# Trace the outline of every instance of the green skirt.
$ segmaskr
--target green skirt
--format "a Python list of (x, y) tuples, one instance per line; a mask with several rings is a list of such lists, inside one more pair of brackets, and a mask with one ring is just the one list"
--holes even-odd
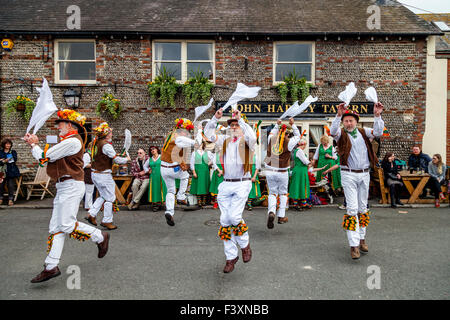
[[(324, 159), (318, 162), (317, 168), (318, 167), (322, 167), (328, 164), (328, 166), (323, 170), (317, 171), (316, 178), (317, 182), (318, 182), (323, 179), (322, 178), (322, 172), (330, 168), (335, 164), (339, 164), (336, 160), (330, 159)], [(336, 169), (331, 172), (332, 184), (332, 188), (335, 190), (342, 187), (341, 182), (341, 175), (340, 168)]]
[(162, 175), (155, 175), (151, 174), (150, 177), (149, 184), (149, 188), (148, 199), (149, 203), (154, 203), (165, 202), (165, 198), (167, 193), (167, 189), (164, 181), (161, 176)]
[(190, 190), (190, 194), (195, 195), (204, 195), (209, 194), (210, 183), (210, 179), (209, 168), (207, 165), (206, 168), (202, 168), (198, 170), (196, 168), (197, 178), (192, 177)]
[(224, 180), (223, 175), (219, 177), (218, 175), (218, 171), (216, 169), (213, 173), (211, 180), (209, 191), (212, 195), (217, 195), (218, 193), (218, 187), (223, 180)]
[(259, 179), (260, 178), (256, 177), (256, 181), (254, 182), (252, 182), (252, 188), (250, 192), (248, 197), (249, 199), (253, 199), (261, 197), (260, 184)]
[(308, 169), (305, 165), (300, 167), (293, 167), (291, 179), (289, 186), (289, 197), (293, 199), (309, 199), (310, 195), (310, 186), (308, 173)]

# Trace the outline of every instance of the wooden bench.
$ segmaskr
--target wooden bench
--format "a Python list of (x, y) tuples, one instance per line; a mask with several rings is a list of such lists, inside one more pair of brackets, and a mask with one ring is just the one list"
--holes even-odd
[(379, 203), (384, 204), (390, 204), (391, 201), (390, 196), (389, 188), (385, 186), (384, 179), (384, 174), (383, 169), (379, 167), (375, 167), (375, 169), (373, 172), (372, 180), (377, 188), (380, 192), (381, 196)]

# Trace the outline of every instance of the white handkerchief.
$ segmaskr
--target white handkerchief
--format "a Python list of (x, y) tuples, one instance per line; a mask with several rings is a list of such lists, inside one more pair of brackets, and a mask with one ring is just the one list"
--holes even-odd
[(339, 99), (345, 103), (345, 106), (348, 106), (353, 97), (356, 95), (357, 89), (355, 86), (356, 85), (352, 82), (346, 86), (346, 87), (345, 91), (341, 92), (338, 97)]
[(378, 103), (377, 93), (374, 87), (370, 87), (365, 90), (365, 95), (367, 100), (372, 102), (374, 103)]
[(306, 109), (307, 109), (310, 104), (317, 101), (319, 97), (312, 97), (310, 94), (300, 106), (296, 100), (293, 105), (280, 117), (280, 120), (286, 117), (290, 117), (288, 118), (294, 117), (297, 115), (301, 113)]
[(257, 96), (261, 88), (259, 87), (249, 87), (241, 83), (238, 83), (235, 91), (224, 106), (223, 105), (222, 110), (225, 111), (230, 105), (234, 105), (238, 103), (240, 101), (244, 99), (251, 98), (253, 98)]

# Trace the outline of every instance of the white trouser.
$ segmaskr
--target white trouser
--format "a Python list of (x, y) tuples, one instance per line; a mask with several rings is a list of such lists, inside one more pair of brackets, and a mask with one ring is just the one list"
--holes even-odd
[[(288, 172), (277, 172), (266, 170), (266, 178), (269, 191), (268, 202), (268, 213), (271, 212), (275, 213), (279, 217), (285, 217), (285, 211), (287, 203), (287, 197), (289, 180), (289, 176)], [(278, 194), (280, 197), (280, 208), (276, 211), (277, 199)]]
[[(252, 187), (251, 181), (231, 182), (223, 181), (218, 187), (217, 201), (221, 212), (220, 221), (221, 226), (226, 227), (234, 225), (237, 226), (241, 221), (245, 223), (242, 217), (242, 214), (250, 192)], [(249, 242), (248, 230), (241, 236), (236, 236), (232, 233), (231, 240), (224, 240), (224, 250), (227, 260), (232, 260), (238, 256), (238, 251), (237, 244), (242, 248), (247, 247)]]
[(85, 209), (89, 209), (92, 207), (93, 201), (94, 192), (95, 186), (94, 184), (85, 184), (85, 188), (84, 203), (84, 207)]
[[(347, 209), (347, 215), (356, 216), (357, 222), (358, 220), (357, 213), (367, 213), (367, 207), (370, 177), (370, 173), (368, 172), (358, 173), (345, 171), (341, 171), (341, 181), (344, 191)], [(355, 231), (346, 230), (348, 240), (350, 246), (359, 246), (361, 240), (365, 240), (366, 231), (366, 227), (359, 227), (359, 223), (358, 221)]]
[(174, 215), (175, 199), (176, 188), (175, 183), (175, 179), (180, 179), (180, 187), (176, 196), (177, 200), (186, 200), (186, 195), (185, 193), (188, 185), (189, 175), (188, 171), (182, 171), (181, 169), (176, 172), (175, 173), (174, 168), (169, 168), (161, 167), (161, 175), (166, 185), (167, 191), (165, 205), (166, 203), (166, 212), (173, 216)]
[(94, 183), (99, 193), (99, 197), (95, 201), (89, 211), (89, 213), (92, 217), (96, 217), (102, 206), (102, 204), (104, 208), (103, 213), (104, 215), (102, 221), (104, 223), (113, 223), (113, 203), (116, 199), (115, 192), (115, 183), (111, 174), (110, 173), (106, 174), (96, 173), (92, 172), (91, 176)]
[[(56, 184), (57, 191), (53, 202), (54, 208), (53, 206), (52, 216), (49, 225), (49, 233), (54, 235), (52, 246), (45, 260), (46, 266), (47, 269), (51, 269), (58, 265), (62, 252), (65, 238), (65, 234), (70, 234), (75, 228), (77, 221), (77, 215), (80, 203), (85, 193), (85, 183), (82, 181), (78, 181), (71, 179)], [(98, 243), (103, 241), (103, 237), (100, 230), (81, 222), (78, 222), (77, 230), (89, 234), (94, 242)]]
[(131, 187), (132, 191), (133, 197), (132, 201), (138, 204), (139, 203), (149, 184), (149, 179), (145, 179), (143, 180), (136, 178), (135, 178)]

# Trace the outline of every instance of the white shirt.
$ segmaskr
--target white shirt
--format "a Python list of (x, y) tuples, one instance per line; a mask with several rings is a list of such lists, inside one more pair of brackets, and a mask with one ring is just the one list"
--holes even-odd
[[(190, 167), (193, 172), (195, 169), (195, 159), (196, 151), (200, 156), (204, 156), (203, 155), (205, 151), (203, 150), (195, 150), (195, 151), (191, 153), (190, 162)], [(211, 162), (212, 160), (211, 152), (210, 151), (206, 151), (208, 159), (208, 162)]]
[[(341, 166), (341, 168), (348, 168), (356, 170), (366, 169), (370, 167), (370, 162), (366, 145), (364, 139), (358, 129), (357, 132), (357, 137), (353, 138), (349, 133), (349, 138), (351, 142), (352, 146), (348, 160), (348, 166)], [(379, 117), (374, 117), (374, 122), (373, 129), (369, 128), (364, 128), (367, 137), (370, 138), (380, 137), (382, 135), (384, 127), (384, 121)], [(334, 139), (337, 141), (340, 139), (341, 134), (340, 125), (342, 117), (336, 116), (331, 125), (330, 132)]]
[(302, 149), (298, 149), (296, 153), (296, 157), (301, 160), (303, 164), (308, 165), (310, 164), (310, 162), (307, 158), (303, 150)]
[[(334, 146), (330, 146), (326, 149), (325, 148), (324, 146), (324, 150), (327, 150), (331, 147), (332, 149), (332, 159), (336, 160), (337, 158), (336, 152)], [(314, 160), (318, 160), (319, 156), (320, 144), (318, 148), (317, 148), (313, 157)]]
[[(46, 156), (49, 160), (49, 162), (54, 162), (65, 157), (74, 155), (78, 153), (81, 149), (82, 145), (79, 139), (74, 137), (72, 138), (68, 138), (60, 142), (47, 150)], [(41, 159), (43, 151), (39, 145), (35, 145), (32, 149), (32, 153), (33, 157), (37, 160)]]
[(87, 153), (84, 153), (83, 158), (83, 169), (91, 163), (91, 158), (89, 154), (90, 153), (85, 152)]
[[(239, 179), (245, 177), (251, 178), (251, 173), (247, 172), (244, 176), (243, 163), (239, 151), (239, 144), (242, 138), (245, 140), (250, 150), (254, 152), (256, 143), (256, 135), (252, 128), (241, 118), (238, 122), (243, 131), (244, 136), (239, 138), (234, 142), (230, 141), (226, 149), (226, 153), (224, 157), (224, 168), (225, 172), (224, 177), (226, 179)], [(218, 121), (214, 116), (207, 124), (204, 131), (207, 138), (211, 141), (221, 146), (225, 140), (231, 136), (225, 134), (217, 135), (215, 129)]]

